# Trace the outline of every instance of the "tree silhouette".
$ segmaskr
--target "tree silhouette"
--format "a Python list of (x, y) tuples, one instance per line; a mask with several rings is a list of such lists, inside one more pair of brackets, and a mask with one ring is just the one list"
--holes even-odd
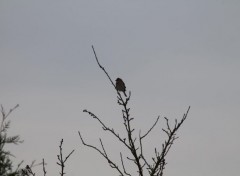
[(0, 131), (0, 175), (3, 176), (17, 176), (18, 174), (19, 168), (22, 163), (22, 162), (19, 164), (15, 170), (13, 170), (13, 164), (11, 158), (13, 156), (14, 156), (11, 152), (6, 150), (5, 147), (8, 144), (14, 144), (16, 145), (23, 142), (20, 138), (19, 135), (12, 136), (8, 136), (7, 133), (7, 131), (10, 127), (10, 120), (7, 121), (7, 119), (12, 112), (17, 108), (20, 106), (18, 104), (7, 112), (5, 110), (1, 104), (1, 110), (0, 108), (2, 119), (1, 118)]
[[(146, 173), (151, 176), (163, 176), (163, 172), (165, 168), (166, 164), (166, 157), (175, 140), (179, 137), (176, 136), (178, 130), (186, 119), (191, 106), (189, 106), (186, 112), (183, 116), (179, 122), (176, 118), (175, 123), (173, 127), (170, 127), (170, 123), (168, 118), (164, 117), (166, 124), (166, 128), (161, 130), (167, 134), (167, 138), (162, 145), (161, 151), (158, 151), (155, 147), (155, 156), (152, 157), (152, 161), (148, 161), (144, 152), (143, 141), (151, 132), (158, 122), (160, 117), (157, 117), (155, 122), (147, 132), (142, 135), (139, 129), (139, 136), (134, 136), (133, 132), (135, 129), (133, 126), (133, 122), (134, 118), (130, 116), (130, 109), (128, 105), (131, 97), (131, 93), (130, 90), (126, 97), (122, 96), (120, 92), (117, 89), (114, 83), (108, 73), (105, 69), (100, 63), (98, 59), (97, 55), (93, 46), (92, 45), (92, 49), (96, 60), (99, 67), (103, 70), (105, 74), (108, 78), (113, 87), (116, 91), (117, 95), (117, 103), (121, 106), (122, 110), (122, 114), (123, 124), (125, 128), (126, 134), (127, 132), (126, 138), (116, 132), (116, 130), (106, 125), (100, 118), (90, 111), (85, 109), (83, 112), (88, 113), (91, 117), (99, 122), (103, 130), (111, 134), (116, 138), (130, 151), (131, 155), (125, 158), (130, 161), (135, 165), (137, 169), (138, 175), (142, 176)], [(105, 149), (104, 145), (100, 137), (101, 148), (86, 143), (82, 135), (79, 130), (79, 136), (83, 145), (91, 148), (95, 150), (105, 158), (110, 166), (112, 168), (118, 171), (121, 176), (130, 176), (134, 175), (127, 171), (124, 163), (124, 159), (120, 151), (121, 167), (112, 160)]]

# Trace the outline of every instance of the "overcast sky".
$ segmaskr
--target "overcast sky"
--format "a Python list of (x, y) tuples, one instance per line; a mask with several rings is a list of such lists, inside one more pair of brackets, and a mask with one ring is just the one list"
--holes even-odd
[[(66, 165), (66, 172), (68, 176), (90, 175), (118, 175), (98, 153), (82, 145), (77, 132), (80, 130), (86, 142), (99, 146), (98, 138), (101, 137), (110, 156), (120, 165), (119, 151), (123, 151), (125, 157), (129, 155), (118, 141), (102, 131), (101, 126), (82, 111), (86, 108), (96, 114), (109, 126), (124, 134), (120, 108), (117, 104), (116, 93), (103, 71), (97, 66), (91, 47), (93, 44), (101, 62), (113, 79), (120, 77), (125, 81), (127, 89), (132, 91), (132, 97), (130, 105), (136, 131), (140, 129), (145, 132), (160, 114), (161, 120), (144, 144), (147, 157), (151, 158), (154, 154), (154, 147), (161, 148), (161, 142), (166, 136), (160, 131), (165, 125), (163, 117), (168, 117), (173, 123), (175, 118), (180, 119), (190, 104), (191, 109), (187, 120), (179, 131), (180, 138), (174, 144), (167, 158), (165, 176), (223, 176), (227, 175), (238, 176), (240, 172), (240, 137), (240, 83), (239, 79), (240, 73), (240, 0), (174, 0), (170, 1), (166, 0), (50, 0), (33, 1), (27, 0), (0, 0), (0, 103), (7, 109), (19, 104), (19, 108), (10, 116), (11, 122), (10, 134), (19, 134), (24, 141), (22, 145), (9, 147), (16, 157), (14, 161), (18, 163), (23, 159), (28, 165), (33, 159), (40, 163), (43, 157), (47, 163), (46, 169), (49, 176), (58, 174), (59, 168), (56, 164), (60, 139), (64, 139), (63, 153), (67, 154), (73, 149), (77, 150), (69, 159)], [(135, 166), (127, 163), (127, 169), (137, 176)], [(39, 175), (43, 175), (41, 167), (35, 167), (34, 171)]]

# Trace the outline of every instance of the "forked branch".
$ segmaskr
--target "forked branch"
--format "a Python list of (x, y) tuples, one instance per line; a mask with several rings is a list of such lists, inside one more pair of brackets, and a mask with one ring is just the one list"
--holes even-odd
[(165, 118), (167, 125), (167, 129), (163, 129), (163, 131), (167, 134), (168, 138), (164, 143), (162, 146), (162, 151), (160, 155), (158, 152), (154, 152), (156, 153), (156, 158), (154, 158), (154, 162), (153, 167), (150, 167), (150, 176), (155, 176), (157, 172), (159, 175), (163, 174), (163, 169), (165, 168), (164, 166), (166, 165), (165, 161), (165, 157), (169, 151), (174, 141), (177, 139), (176, 134), (177, 131), (186, 119), (189, 111), (190, 110), (190, 106), (189, 106), (187, 111), (183, 116), (180, 122), (178, 124), (177, 120), (175, 120), (175, 124), (173, 129), (170, 128), (169, 120), (165, 117)]
[(95, 150), (103, 156), (108, 162), (110, 166), (110, 167), (115, 169), (119, 172), (121, 176), (124, 176), (123, 171), (121, 171), (117, 165), (117, 164), (114, 163), (108, 156), (105, 149), (103, 144), (100, 138), (100, 141), (102, 148), (103, 151), (102, 151), (98, 148), (92, 145), (85, 143), (85, 142), (82, 137), (80, 132), (78, 132), (79, 134), (79, 136), (82, 142), (82, 144)]
[(126, 143), (126, 139), (121, 137), (120, 136), (119, 134), (115, 132), (113, 128), (110, 128), (105, 125), (98, 117), (91, 112), (87, 110), (83, 110), (83, 112), (85, 112), (89, 114), (89, 115), (95, 119), (97, 119), (100, 124), (101, 124), (104, 131), (108, 131), (112, 134), (120, 141), (128, 148), (130, 149), (130, 146)]
[(61, 169), (60, 176), (62, 176), (66, 173), (64, 171), (65, 165), (65, 163), (70, 156), (71, 156), (74, 151), (73, 149), (65, 158), (63, 158), (62, 147), (63, 143), (63, 139), (62, 139), (59, 146), (60, 151), (60, 155), (57, 155), (58, 161), (60, 161), (56, 163), (61, 167)]

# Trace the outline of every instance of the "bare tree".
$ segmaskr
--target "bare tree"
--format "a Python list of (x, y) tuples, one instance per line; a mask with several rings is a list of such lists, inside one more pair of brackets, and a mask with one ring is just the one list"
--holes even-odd
[[(117, 102), (122, 108), (122, 114), (123, 124), (127, 134), (125, 137), (116, 132), (116, 130), (106, 125), (100, 118), (90, 111), (85, 109), (83, 112), (88, 113), (91, 117), (99, 122), (103, 130), (110, 133), (116, 138), (130, 151), (131, 155), (127, 157), (127, 161), (128, 160), (134, 163), (137, 169), (138, 175), (142, 176), (147, 173), (151, 176), (163, 176), (163, 172), (165, 168), (166, 164), (166, 156), (168, 153), (174, 142), (178, 138), (176, 135), (180, 127), (186, 119), (191, 106), (189, 106), (186, 112), (183, 116), (179, 122), (176, 118), (175, 123), (173, 127), (170, 127), (169, 119), (166, 117), (163, 118), (166, 120), (166, 128), (161, 130), (167, 134), (167, 138), (162, 145), (161, 151), (158, 151), (155, 147), (155, 156), (153, 156), (151, 162), (147, 159), (143, 149), (143, 141), (151, 132), (158, 122), (160, 117), (159, 116), (149, 130), (145, 133), (141, 135), (141, 130), (139, 130), (139, 135), (134, 137), (133, 131), (135, 130), (132, 123), (134, 118), (130, 116), (130, 108), (128, 107), (128, 103), (131, 97), (131, 92), (125, 97), (121, 95), (108, 73), (105, 69), (100, 63), (96, 54), (94, 47), (92, 46), (93, 52), (98, 65), (104, 72), (108, 78), (110, 82), (116, 91), (118, 100)], [(132, 176), (132, 174), (127, 171), (124, 163), (124, 159), (120, 151), (121, 168), (112, 160), (105, 149), (104, 145), (100, 137), (101, 149), (93, 145), (87, 144), (83, 138), (81, 133), (78, 131), (82, 144), (95, 150), (105, 158), (109, 164), (111, 168), (115, 169), (121, 176)]]
[[(60, 173), (59, 171), (60, 176), (64, 176), (66, 174), (64, 170), (66, 165), (65, 164), (68, 159), (73, 153), (76, 150), (72, 150), (64, 159), (63, 152), (63, 138), (60, 142), (59, 149), (59, 155), (57, 155), (58, 161), (57, 163), (60, 167)], [(33, 172), (32, 168), (39, 165), (42, 165), (43, 173), (44, 176), (48, 175), (47, 174), (46, 167), (45, 169), (46, 164), (44, 158), (41, 163), (37, 164), (36, 165), (34, 160), (31, 165), (26, 165), (26, 167), (25, 168), (20, 171), (22, 171), (20, 175), (18, 176), (35, 176), (37, 175)]]

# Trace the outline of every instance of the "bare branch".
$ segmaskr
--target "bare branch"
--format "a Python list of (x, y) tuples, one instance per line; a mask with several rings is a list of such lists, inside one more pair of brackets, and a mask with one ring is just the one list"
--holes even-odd
[(123, 169), (125, 174), (129, 176), (131, 176), (131, 174), (127, 173), (125, 168), (123, 160), (122, 153), (120, 151), (120, 156)]
[(66, 155), (68, 156), (64, 158), (66, 159), (63, 159), (62, 148), (63, 142), (63, 138), (60, 143), (59, 150), (60, 148), (60, 155), (57, 155), (59, 162), (56, 163), (61, 167), (61, 170), (60, 175), (62, 176), (67, 173), (64, 173), (64, 171), (65, 163), (70, 156), (71, 156), (74, 151), (73, 149), (68, 155)]
[(79, 134), (79, 136), (82, 142), (82, 144), (97, 151), (99, 153), (107, 160), (110, 166), (111, 167), (115, 169), (119, 172), (121, 176), (124, 176), (123, 172), (122, 172), (116, 164), (108, 157), (103, 145), (101, 139), (100, 142), (102, 147), (104, 152), (103, 152), (99, 149), (96, 147), (92, 145), (86, 144), (83, 139), (80, 132), (78, 132)]
[[(104, 72), (113, 86), (117, 93), (119, 97), (117, 98), (122, 101), (120, 102), (123, 103), (124, 102), (122, 97), (120, 93), (118, 92), (114, 83), (109, 75), (105, 69), (100, 63), (99, 61), (93, 45), (92, 44), (92, 49), (96, 60), (98, 65)], [(131, 92), (129, 92), (129, 96), (126, 98), (126, 102), (128, 102), (130, 98)]]
[(140, 147), (141, 155), (140, 156), (143, 160), (145, 164), (146, 166), (147, 164), (148, 168), (152, 168), (151, 167), (147, 161), (144, 156), (143, 151), (142, 139), (148, 135), (156, 125), (159, 119), (159, 115), (157, 119), (155, 122), (149, 130), (142, 136), (141, 135), (141, 131), (139, 131), (139, 137)]
[(119, 139), (119, 141), (121, 141), (126, 147), (130, 149), (130, 147), (126, 142), (124, 138), (120, 137), (120, 135), (116, 133), (115, 133), (114, 129), (111, 129), (104, 124), (98, 117), (91, 112), (87, 110), (83, 110), (83, 112), (85, 112), (89, 114), (91, 115), (89, 116), (91, 116), (95, 119), (99, 120), (98, 121), (102, 126), (104, 131), (108, 131), (113, 134), (113, 135)]
[(45, 167), (45, 163), (44, 158), (42, 163), (43, 167), (43, 170), (44, 176), (46, 176), (46, 172), (47, 174)]
[(167, 126), (167, 130), (168, 129), (170, 133), (172, 133), (169, 123), (169, 121), (167, 117), (164, 117), (166, 121)]
[(147, 132), (146, 134), (145, 134), (141, 137), (140, 138), (142, 139), (148, 135), (156, 125), (159, 119), (159, 115), (157, 119), (155, 122), (152, 126)]
[[(155, 149), (156, 157), (156, 163), (154, 159), (154, 166), (151, 170), (151, 172), (150, 176), (154, 176), (156, 173), (162, 176), (163, 170), (166, 164), (165, 159), (165, 157), (169, 151), (174, 141), (175, 140), (177, 139), (176, 134), (177, 131), (182, 124), (185, 120), (187, 117), (188, 113), (190, 109), (190, 105), (187, 111), (183, 116), (180, 122), (176, 124), (175, 125), (173, 129), (170, 128), (169, 122), (167, 118), (165, 116), (165, 119), (167, 124), (167, 128), (166, 130), (162, 130), (168, 135), (168, 138), (162, 146), (163, 146), (161, 154), (159, 155)], [(177, 122), (176, 119), (175, 122)]]
[(116, 90), (116, 87), (109, 75), (105, 69), (100, 63), (97, 56), (93, 45), (92, 44), (92, 49), (94, 53), (95, 58), (99, 66), (105, 73), (114, 87)]
[(148, 163), (143, 154), (143, 149), (142, 142), (141, 133), (141, 129), (139, 132), (139, 137), (140, 141), (139, 139), (140, 145), (140, 149), (141, 155), (140, 153), (140, 158), (143, 159), (143, 160), (145, 164), (146, 166), (147, 164), (148, 168), (152, 168), (151, 167)]
[(18, 171), (23, 163), (24, 163), (24, 160), (22, 160), (17, 166), (16, 170), (14, 171)]
[(15, 109), (19, 107), (19, 104), (16, 105), (16, 106), (11, 109), (10, 109), (8, 113), (6, 113), (2, 105), (1, 104), (1, 109), (0, 109), (2, 116), (2, 120), (0, 128), (0, 134), (2, 132), (3, 128), (4, 122), (7, 118)]
[(101, 138), (99, 139), (104, 153), (106, 157), (108, 157), (106, 151), (102, 142)]

